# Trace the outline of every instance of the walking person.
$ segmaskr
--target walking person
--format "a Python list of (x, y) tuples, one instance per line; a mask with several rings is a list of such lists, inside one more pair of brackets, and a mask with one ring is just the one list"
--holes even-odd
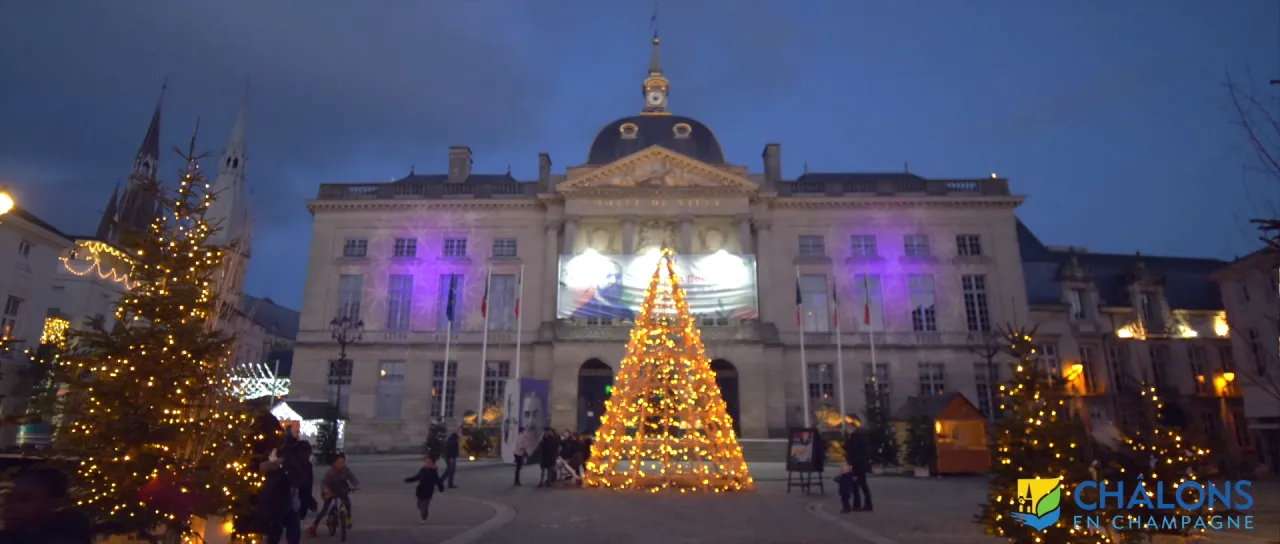
[(515, 445), (514, 457), (515, 463), (514, 486), (521, 486), (521, 472), (529, 455), (535, 446), (535, 438), (531, 430), (520, 427), (519, 432)]
[(441, 477), (447, 483), (447, 487), (452, 489), (457, 487), (454, 482), (457, 464), (457, 460), (460, 454), (460, 429), (454, 428), (446, 440), (444, 455), (446, 466), (445, 472)]
[(434, 460), (427, 456), (417, 474), (404, 480), (407, 483), (417, 482), (415, 494), (420, 515), (420, 524), (426, 524), (429, 516), (430, 503), (437, 489), (441, 492), (445, 492), (444, 483), (437, 471)]
[(265, 527), (267, 544), (279, 544), (283, 536), (289, 544), (299, 544), (302, 535), (301, 519), (307, 510), (314, 508), (314, 499), (311, 495), (312, 477), (308, 466), (304, 467), (298, 461), (300, 448), (309, 457), (311, 450), (309, 443), (299, 442), (292, 428), (286, 428), (283, 445), (271, 451), (267, 460), (260, 465), (260, 470), (265, 476), (258, 499), (258, 525)]
[[(853, 430), (845, 440), (845, 462), (849, 469), (848, 476), (841, 475), (850, 479), (849, 485), (852, 496), (852, 505), (846, 504), (845, 512), (856, 511), (872, 512), (872, 499), (867, 479), (871, 466), (869, 455), (867, 438), (860, 419), (853, 417), (852, 422)], [(842, 492), (842, 500), (845, 498)]]
[(555, 480), (555, 472), (556, 462), (559, 455), (560, 445), (559, 440), (553, 428), (549, 427), (545, 429), (538, 446), (540, 465), (540, 482), (538, 487), (550, 487)]

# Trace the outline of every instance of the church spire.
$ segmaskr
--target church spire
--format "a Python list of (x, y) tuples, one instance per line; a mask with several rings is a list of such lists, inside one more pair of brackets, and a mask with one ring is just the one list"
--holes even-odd
[(132, 170), (124, 191), (117, 202), (118, 220), (111, 233), (111, 243), (119, 244), (125, 232), (147, 232), (156, 217), (156, 193), (159, 189), (157, 177), (158, 170), (162, 105), (167, 85), (167, 79), (156, 105), (146, 133), (136, 154)]
[(247, 256), (249, 226), (246, 178), (247, 155), (246, 150), (246, 130), (247, 98), (242, 104), (224, 152), (220, 158), (218, 173), (212, 186), (215, 197), (206, 215), (207, 221), (218, 230), (209, 239), (210, 243), (227, 247), (236, 247), (238, 252)]
[(117, 221), (119, 190), (121, 186), (117, 183), (104, 211), (95, 235), (98, 240), (105, 241), (110, 241)]

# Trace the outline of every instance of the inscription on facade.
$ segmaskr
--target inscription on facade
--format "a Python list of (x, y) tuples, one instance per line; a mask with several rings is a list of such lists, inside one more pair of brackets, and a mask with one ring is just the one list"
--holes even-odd
[(698, 207), (720, 207), (723, 203), (718, 199), (597, 199), (594, 204), (599, 207), (620, 208), (659, 207), (675, 206), (683, 208)]

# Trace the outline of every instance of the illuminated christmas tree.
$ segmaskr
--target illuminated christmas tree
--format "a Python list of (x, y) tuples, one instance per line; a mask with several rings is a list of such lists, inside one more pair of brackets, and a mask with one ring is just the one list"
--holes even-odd
[(599, 428), (584, 480), (586, 485), (622, 489), (672, 489), (722, 492), (753, 489), (753, 484), (718, 385), (673, 264), (673, 252), (664, 249), (631, 333), (631, 338)]
[(190, 533), (192, 517), (237, 516), (247, 505), (247, 499), (262, 483), (250, 460), (255, 434), (249, 409), (235, 398), (230, 361), (233, 339), (222, 331), (221, 321), (228, 309), (219, 301), (214, 285), (224, 262), (222, 249), (205, 244), (212, 228), (203, 218), (214, 197), (199, 167), (193, 138), (179, 186), (170, 194), (153, 180), (149, 184), (160, 205), (150, 232), (129, 239), (133, 288), (120, 299), (114, 325), (109, 328), (98, 318), (87, 330), (71, 333), (77, 350), (58, 370), (58, 380), (68, 385), (62, 409), (65, 422), (54, 438), (59, 455), (76, 460), (72, 486), (76, 503), (94, 518), (100, 533), (128, 535), (181, 534)]
[[(1091, 543), (1112, 541), (1106, 533), (1073, 528), (1073, 517), (1104, 513), (1086, 512), (1077, 506), (1072, 491), (1078, 483), (1093, 479), (1089, 461), (1081, 454), (1091, 443), (1082, 422), (1072, 417), (1064, 381), (1036, 364), (1032, 344), (1034, 332), (1010, 328), (1004, 335), (1008, 353), (1015, 358), (1011, 382), (1000, 386), (1001, 409), (1008, 415), (999, 421), (994, 431), (995, 445), (987, 499), (977, 520), (991, 534), (1019, 543)], [(1019, 480), (1038, 479), (1056, 483), (1021, 485)]]

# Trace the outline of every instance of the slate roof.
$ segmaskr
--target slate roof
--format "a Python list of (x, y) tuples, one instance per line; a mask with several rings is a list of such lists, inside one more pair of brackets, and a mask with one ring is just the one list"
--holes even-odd
[[(480, 185), (491, 184), (519, 183), (520, 182), (509, 173), (499, 174), (477, 174), (473, 173), (464, 180), (464, 183)], [(448, 180), (448, 174), (412, 174), (392, 183), (399, 184), (433, 184), (446, 183)]]
[(281, 402), (286, 405), (304, 420), (318, 420), (325, 419), (335, 407), (332, 403), (324, 401), (288, 400)]
[(907, 421), (922, 416), (932, 419), (936, 419), (938, 415), (950, 405), (956, 397), (963, 397), (958, 392), (940, 395), (916, 396), (910, 397), (894, 413), (892, 419), (896, 421)]
[[(596, 136), (591, 146), (587, 163), (591, 165), (604, 165), (656, 145), (687, 156), (707, 164), (718, 165), (726, 163), (721, 146), (709, 127), (692, 118), (673, 115), (638, 115), (618, 119), (605, 126)], [(621, 132), (622, 126), (628, 123), (635, 125), (637, 129), (634, 138), (624, 139)], [(691, 128), (687, 138), (676, 138), (674, 130), (677, 124), (686, 124)]]
[(29, 211), (15, 204), (7, 214), (20, 217), (24, 220), (36, 226), (46, 230), (55, 235), (63, 238), (70, 242), (74, 242), (74, 239), (61, 231), (49, 223), (41, 219)]
[[(1164, 280), (1165, 292), (1170, 308), (1188, 310), (1221, 310), (1223, 307), (1218, 286), (1210, 279), (1210, 274), (1228, 264), (1218, 259), (1091, 253), (1076, 253), (1077, 262), (1091, 272), (1099, 293), (1101, 306), (1130, 306), (1123, 278), (1141, 263), (1152, 273)], [(1017, 234), (1022, 260), (1029, 305), (1051, 305), (1062, 304), (1062, 291), (1057, 277), (1059, 268), (1072, 256), (1069, 251), (1051, 249), (1044, 244), (1018, 219)]]
[(268, 297), (259, 298), (248, 295), (243, 295), (243, 312), (259, 325), (265, 328), (268, 333), (280, 337), (296, 341), (300, 318), (300, 312), (278, 305)]

